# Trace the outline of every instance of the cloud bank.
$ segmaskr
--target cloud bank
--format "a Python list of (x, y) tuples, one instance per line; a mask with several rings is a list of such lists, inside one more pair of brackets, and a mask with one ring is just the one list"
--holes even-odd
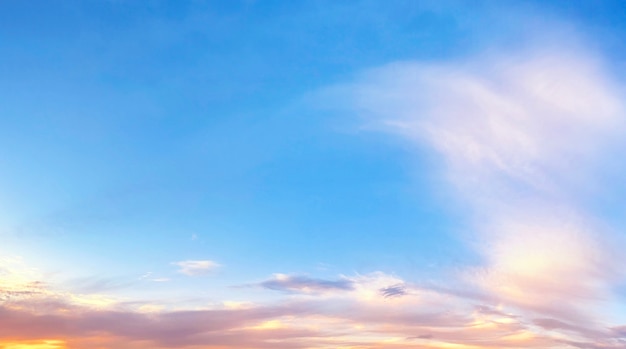
[[(546, 317), (527, 319), (522, 314), (510, 312), (486, 299), (481, 305), (473, 304), (475, 300), (409, 284), (395, 276), (378, 272), (346, 278), (351, 281), (351, 289), (334, 289), (322, 295), (309, 293), (294, 293), (274, 304), (248, 304), (244, 306), (233, 306), (228, 302), (218, 305), (190, 310), (152, 310), (145, 305), (120, 302), (87, 302), (85, 296), (60, 293), (42, 285), (39, 293), (0, 303), (0, 343), (6, 346), (66, 349), (101, 348), (190, 348), (281, 348), (290, 349), (313, 348), (416, 348), (420, 349), (441, 348), (623, 348), (625, 337), (623, 327), (583, 327), (572, 321), (564, 321)], [(97, 295), (90, 295), (91, 299), (98, 299)]]

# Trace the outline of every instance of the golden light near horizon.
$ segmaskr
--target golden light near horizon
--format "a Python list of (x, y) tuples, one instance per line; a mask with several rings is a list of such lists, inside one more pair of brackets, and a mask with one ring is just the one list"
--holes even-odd
[(0, 349), (67, 349), (66, 342), (62, 340), (40, 340), (36, 341), (20, 341), (4, 342), (0, 342)]

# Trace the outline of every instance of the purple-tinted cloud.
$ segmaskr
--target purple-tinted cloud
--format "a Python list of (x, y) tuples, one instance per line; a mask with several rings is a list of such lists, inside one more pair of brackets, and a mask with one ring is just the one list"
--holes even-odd
[(382, 295), (387, 298), (403, 296), (407, 294), (407, 290), (406, 285), (402, 284), (398, 284), (394, 285), (382, 288), (380, 290), (381, 295)]
[(314, 293), (334, 291), (349, 291), (354, 289), (354, 282), (346, 278), (331, 280), (310, 278), (309, 276), (296, 275), (275, 274), (273, 278), (259, 283), (258, 286), (273, 290), (289, 292), (304, 293)]

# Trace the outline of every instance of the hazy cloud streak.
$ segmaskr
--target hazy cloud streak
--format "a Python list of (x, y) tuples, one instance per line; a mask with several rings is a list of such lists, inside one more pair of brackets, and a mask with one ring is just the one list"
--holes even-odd
[(345, 278), (334, 280), (317, 279), (306, 276), (298, 275), (275, 274), (273, 278), (259, 283), (258, 286), (274, 290), (292, 292), (312, 293), (332, 291), (348, 291), (354, 289), (353, 281)]
[(179, 268), (178, 272), (184, 274), (188, 276), (195, 276), (204, 275), (216, 269), (221, 265), (213, 261), (207, 260), (187, 260), (171, 263), (174, 265), (178, 266)]

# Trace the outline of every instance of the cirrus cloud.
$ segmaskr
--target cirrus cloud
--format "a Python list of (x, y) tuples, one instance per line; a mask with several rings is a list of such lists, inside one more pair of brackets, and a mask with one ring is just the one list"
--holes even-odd
[(209, 260), (184, 260), (186, 261), (173, 262), (172, 264), (179, 267), (178, 272), (185, 275), (190, 276), (197, 276), (204, 275), (220, 267), (219, 263)]
[(577, 319), (566, 328), (595, 328), (618, 302), (614, 290), (625, 278), (626, 259), (619, 255), (620, 239), (589, 209), (588, 202), (610, 187), (603, 172), (610, 167), (626, 168), (626, 163), (616, 164), (626, 132), (626, 106), (624, 102), (624, 87), (605, 66), (600, 56), (581, 46), (554, 46), (547, 48), (542, 47), (484, 56), (440, 64), (426, 64), (419, 62), (398, 62), (366, 72), (354, 83), (330, 89), (332, 94), (350, 102), (350, 107), (375, 129), (388, 132), (437, 155), (446, 190), (467, 208), (470, 224), (467, 238), (484, 261), (481, 266), (465, 268), (458, 279), (470, 289), (504, 308), (515, 310), (530, 323), (534, 317), (553, 319), (536, 324), (568, 322)]

